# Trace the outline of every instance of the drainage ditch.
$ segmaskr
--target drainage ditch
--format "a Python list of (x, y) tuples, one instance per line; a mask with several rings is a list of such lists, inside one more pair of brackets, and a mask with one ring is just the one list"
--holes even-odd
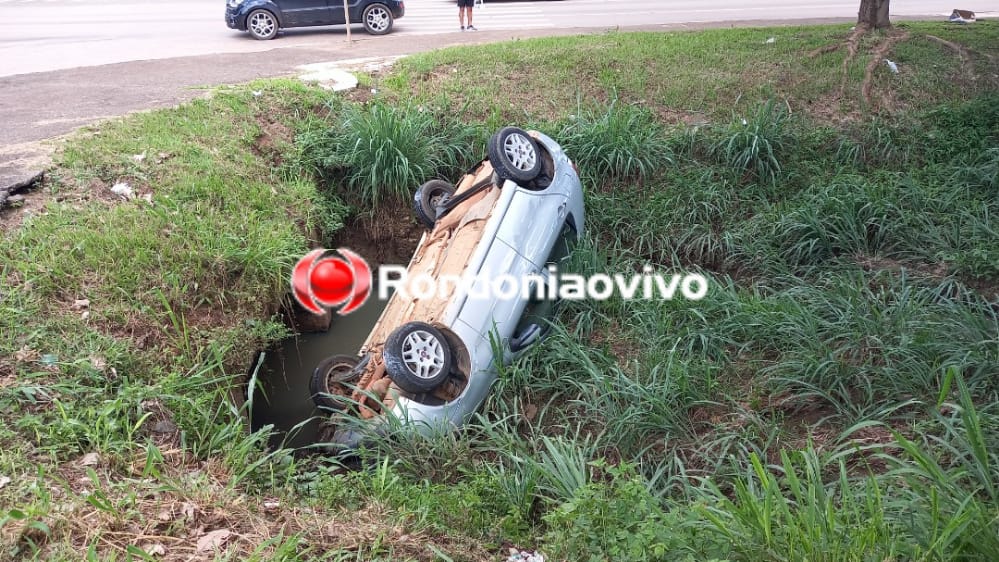
[[(387, 303), (376, 298), (377, 288), (373, 287), (372, 296), (363, 306), (346, 316), (334, 315), (326, 332), (298, 333), (274, 346), (257, 354), (250, 365), (250, 373), (256, 372), (257, 381), (250, 421), (253, 432), (272, 424), (275, 430), (271, 440), (272, 447), (304, 448), (321, 441), (320, 430), (322, 415), (311, 398), (309, 384), (314, 369), (322, 359), (335, 354), (356, 355)], [(413, 219), (410, 207), (402, 205), (380, 211), (377, 224), (358, 222), (347, 227), (325, 246), (329, 248), (346, 247), (364, 257), (375, 271), (382, 264), (407, 264), (424, 230)], [(288, 324), (294, 327), (291, 314), (285, 314)]]

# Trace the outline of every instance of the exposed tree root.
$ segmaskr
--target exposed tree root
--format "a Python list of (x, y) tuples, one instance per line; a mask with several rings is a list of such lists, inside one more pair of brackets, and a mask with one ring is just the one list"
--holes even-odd
[(961, 60), (963, 70), (965, 74), (969, 79), (974, 80), (976, 76), (970, 50), (963, 46), (936, 36), (931, 35), (927, 35), (926, 38), (941, 44), (951, 49), (956, 52)]
[(845, 41), (838, 43), (829, 44), (814, 50), (809, 53), (809, 58), (814, 58), (821, 55), (831, 53), (845, 47), (847, 51), (847, 55), (843, 60), (841, 72), (842, 76), (839, 93), (839, 98), (842, 99), (845, 93), (847, 82), (849, 66), (855, 58), (858, 51), (858, 47), (861, 39), (869, 30), (868, 26), (858, 25), (852, 31)]
[(864, 101), (868, 106), (871, 102), (871, 94), (873, 82), (873, 75), (874, 71), (896, 44), (910, 36), (908, 32), (890, 32), (883, 41), (876, 46), (872, 54), (872, 57), (867, 66), (861, 88)]
[(844, 97), (848, 79), (849, 73), (848, 74), (849, 65), (855, 60), (861, 38), (868, 33), (869, 29), (867, 26), (859, 25), (854, 28), (854, 30), (846, 41), (847, 55), (843, 60), (841, 74), (841, 82), (839, 96), (841, 100)]
[[(860, 51), (860, 43), (863, 37), (871, 31), (871, 27), (864, 25), (857, 25), (846, 39), (841, 42), (823, 46), (810, 52), (808, 57), (813, 58), (845, 48), (846, 54), (841, 66), (841, 79), (838, 98), (844, 100), (849, 82), (849, 67), (856, 59)], [(870, 106), (873, 86), (873, 73), (877, 67), (896, 44), (909, 37), (909, 33), (905, 31), (896, 29), (890, 29), (885, 36), (874, 48), (871, 54), (871, 58), (866, 67), (861, 89), (864, 102)], [(970, 62), (970, 54), (962, 47), (941, 39), (933, 38), (947, 45), (961, 53), (962, 60)]]

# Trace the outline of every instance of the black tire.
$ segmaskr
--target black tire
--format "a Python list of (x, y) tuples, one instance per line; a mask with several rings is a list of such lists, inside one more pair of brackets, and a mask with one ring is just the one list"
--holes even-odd
[(362, 20), (365, 29), (369, 34), (376, 35), (384, 35), (389, 33), (392, 29), (394, 21), (393, 16), (390, 9), (383, 4), (371, 4), (362, 12)]
[(525, 130), (515, 127), (505, 127), (493, 135), (490, 139), (487, 146), (489, 160), (500, 179), (505, 180), (509, 179), (519, 183), (524, 183), (532, 181), (538, 176), (542, 168), (541, 156), (539, 148), (533, 138)]
[(351, 390), (347, 385), (356, 382), (360, 378), (361, 370), (355, 370), (359, 363), (359, 358), (348, 355), (333, 355), (321, 361), (314, 371), (310, 383), (310, 390), (314, 403), (322, 409), (341, 411), (346, 410), (350, 404), (349, 397)]
[(449, 197), (455, 193), (455, 187), (450, 183), (444, 180), (439, 179), (436, 179), (425, 182), (415, 191), (413, 204), (416, 217), (426, 228), (431, 229), (435, 226), (438, 205), (446, 198)]
[(251, 36), (258, 40), (269, 40), (276, 37), (279, 27), (279, 23), (276, 17), (268, 10), (259, 9), (251, 12), (247, 17), (246, 23), (247, 29)]
[(424, 322), (408, 322), (391, 333), (387, 339), (382, 352), (387, 373), (393, 382), (404, 391), (416, 394), (430, 392), (439, 386), (448, 378), (453, 367), (453, 356), (448, 342), (438, 329)]

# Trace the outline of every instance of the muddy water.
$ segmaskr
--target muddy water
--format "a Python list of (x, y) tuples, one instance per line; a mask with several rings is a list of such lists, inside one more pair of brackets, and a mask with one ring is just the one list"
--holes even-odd
[(309, 392), (309, 382), (315, 366), (325, 357), (335, 354), (356, 355), (387, 303), (376, 298), (373, 290), (373, 297), (359, 309), (346, 316), (334, 316), (330, 329), (323, 333), (302, 334), (285, 340), (279, 347), (266, 351), (258, 376), (259, 382), (252, 414), (252, 428), (255, 430), (272, 423), (278, 432), (272, 439), (271, 446), (305, 447), (317, 441), (320, 418)]

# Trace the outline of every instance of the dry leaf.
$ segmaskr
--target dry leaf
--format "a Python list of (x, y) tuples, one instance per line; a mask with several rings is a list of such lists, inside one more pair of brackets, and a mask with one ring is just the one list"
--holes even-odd
[(158, 544), (147, 544), (142, 547), (147, 554), (151, 556), (163, 556), (167, 553), (164, 545), (156, 543)]
[(208, 533), (198, 540), (197, 545), (197, 551), (200, 553), (210, 552), (219, 550), (229, 538), (232, 533), (227, 529), (218, 529)]
[(524, 408), (523, 417), (529, 422), (534, 420), (538, 413), (538, 407), (533, 404), (527, 404)]
[(90, 302), (89, 299), (76, 299), (72, 307), (75, 310), (81, 310), (90, 306)]
[(188, 519), (193, 520), (195, 515), (195, 505), (186, 502), (182, 504), (181, 513), (184, 517)]
[(33, 361), (37, 360), (40, 355), (40, 353), (26, 346), (24, 346), (14, 354), (15, 360), (19, 362), (26, 362)]
[(90, 364), (93, 368), (98, 371), (104, 371), (107, 365), (107, 360), (100, 356), (95, 356), (93, 355), (89, 357)]
[(84, 455), (80, 461), (80, 466), (94, 466), (100, 463), (100, 454), (91, 452)]

